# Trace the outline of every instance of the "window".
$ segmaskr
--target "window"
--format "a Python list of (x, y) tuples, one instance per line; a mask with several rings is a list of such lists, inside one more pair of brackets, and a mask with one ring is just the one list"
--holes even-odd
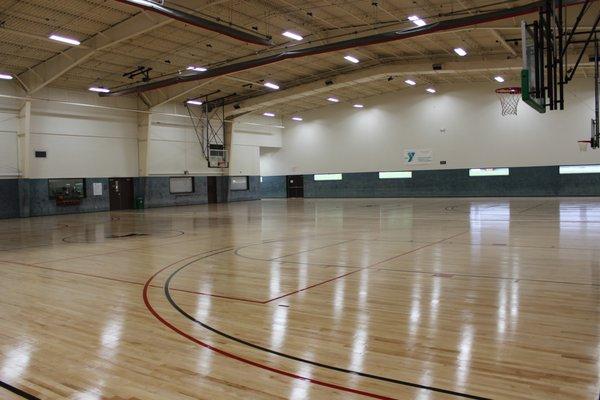
[(314, 180), (317, 181), (327, 181), (342, 180), (342, 174), (315, 174), (314, 176)]
[(192, 177), (170, 177), (170, 194), (185, 194), (194, 192), (194, 183)]
[(410, 171), (396, 171), (394, 172), (379, 172), (379, 179), (403, 179), (412, 178), (412, 172)]
[(469, 172), (469, 176), (476, 176), (474, 177), (481, 176), (508, 176), (509, 174), (509, 168), (486, 168), (482, 169), (470, 169)]
[(580, 165), (576, 166), (559, 166), (559, 174), (579, 174), (596, 173), (600, 173), (600, 165)]
[(77, 178), (73, 179), (49, 179), (48, 182), (49, 198), (77, 199), (85, 198), (85, 180), (81, 178)]
[(246, 176), (234, 176), (230, 177), (230, 190), (235, 191), (239, 191), (248, 190), (248, 177)]

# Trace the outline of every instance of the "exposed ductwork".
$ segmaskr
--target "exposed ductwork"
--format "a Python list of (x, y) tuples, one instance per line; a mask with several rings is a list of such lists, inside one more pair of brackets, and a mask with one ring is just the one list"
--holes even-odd
[(238, 40), (258, 45), (269, 46), (274, 44), (270, 38), (253, 34), (249, 32), (221, 24), (211, 20), (187, 13), (183, 11), (175, 9), (146, 0), (115, 0), (122, 3), (155, 12), (182, 22), (225, 35)]
[[(441, 31), (450, 30), (513, 17), (538, 11), (545, 2), (537, 1), (522, 6), (454, 19), (441, 21), (420, 27), (416, 27), (399, 31), (392, 31), (310, 47), (294, 50), (289, 50), (237, 63), (226, 65), (198, 73), (191, 71), (183, 72), (175, 76), (170, 76), (147, 83), (135, 84), (100, 95), (101, 96), (119, 96), (137, 93), (174, 85), (181, 83), (194, 81), (221, 76), (274, 63), (284, 60), (303, 57), (358, 47), (405, 39)], [(578, 4), (580, 0), (565, 1), (566, 5)]]

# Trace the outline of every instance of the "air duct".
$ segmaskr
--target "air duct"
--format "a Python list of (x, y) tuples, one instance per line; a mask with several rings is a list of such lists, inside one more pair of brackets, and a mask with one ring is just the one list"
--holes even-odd
[(266, 37), (255, 35), (249, 32), (224, 25), (211, 20), (187, 13), (183, 11), (172, 8), (147, 0), (115, 0), (122, 3), (155, 12), (176, 20), (205, 29), (225, 35), (238, 40), (254, 44), (266, 46), (274, 45), (271, 39)]
[[(441, 21), (420, 27), (416, 27), (398, 31), (392, 31), (356, 38), (295, 50), (289, 50), (237, 63), (217, 67), (204, 72), (197, 73), (192, 71), (183, 72), (175, 76), (169, 76), (161, 79), (159, 78), (151, 82), (136, 84), (114, 90), (101, 96), (120, 96), (153, 90), (182, 83), (217, 77), (270, 64), (286, 60), (342, 50), (400, 40), (442, 31), (450, 30), (518, 16), (538, 11), (545, 2), (537, 1), (525, 5), (454, 19)], [(566, 5), (579, 4), (580, 0), (565, 1)]]

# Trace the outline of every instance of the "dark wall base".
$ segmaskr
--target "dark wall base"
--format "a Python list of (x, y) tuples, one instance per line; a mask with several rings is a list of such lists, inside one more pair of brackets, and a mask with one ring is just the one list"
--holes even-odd
[(170, 194), (170, 177), (144, 177), (134, 178), (134, 195), (137, 199), (140, 197), (144, 199), (144, 204), (146, 208), (186, 205), (207, 204), (207, 180), (205, 176), (194, 176), (194, 193), (186, 194)]
[[(29, 216), (36, 216), (77, 213), (108, 211), (110, 208), (108, 189), (108, 178), (91, 178), (85, 180), (86, 192), (86, 197), (82, 199), (80, 205), (60, 206), (56, 206), (56, 199), (49, 199), (48, 183), (48, 179), (30, 179), (23, 183), (23, 187), (28, 186), (28, 206)], [(101, 183), (103, 188), (101, 196), (93, 196), (93, 183)], [(27, 197), (27, 191), (23, 190), (21, 194)]]
[[(446, 170), (414, 171), (411, 179), (379, 179), (377, 172), (361, 173), (344, 173), (342, 181), (314, 181), (313, 175), (304, 175), (304, 195), (308, 198), (354, 198), (397, 197), (461, 197), (558, 196), (600, 196), (600, 174), (585, 174), (559, 175), (559, 166), (529, 167), (510, 168), (510, 176), (484, 177), (470, 177), (468, 169)], [(263, 177), (262, 197), (285, 197), (285, 175), (274, 177)]]
[(19, 179), (0, 179), (0, 218), (11, 218), (20, 216), (19, 189)]
[[(0, 180), (0, 218), (9, 218), (106, 211), (110, 211), (109, 184), (109, 178), (86, 178), (86, 196), (79, 205), (57, 206), (55, 200), (49, 198), (47, 179), (10, 179)], [(194, 176), (194, 193), (188, 194), (170, 194), (169, 177), (134, 177), (134, 199), (143, 198), (145, 208), (192, 205), (206, 204), (208, 200), (207, 191), (207, 176)], [(260, 179), (257, 175), (249, 177), (249, 190), (243, 191), (229, 191), (229, 176), (218, 176), (217, 181), (217, 201), (221, 203), (239, 201), (256, 200), (260, 199)], [(101, 183), (103, 187), (102, 196), (93, 196), (93, 183)]]
[(286, 176), (263, 176), (260, 185), (260, 189), (261, 197), (266, 198), (287, 198), (286, 181)]

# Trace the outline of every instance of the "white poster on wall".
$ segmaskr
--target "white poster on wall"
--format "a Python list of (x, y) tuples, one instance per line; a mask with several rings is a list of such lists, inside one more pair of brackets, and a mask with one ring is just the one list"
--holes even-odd
[(416, 150), (412, 149), (404, 150), (404, 163), (407, 165), (416, 165), (431, 164), (433, 159), (432, 153), (432, 149), (418, 149)]
[(96, 196), (102, 196), (102, 183), (100, 182), (94, 182), (93, 185), (93, 195)]

